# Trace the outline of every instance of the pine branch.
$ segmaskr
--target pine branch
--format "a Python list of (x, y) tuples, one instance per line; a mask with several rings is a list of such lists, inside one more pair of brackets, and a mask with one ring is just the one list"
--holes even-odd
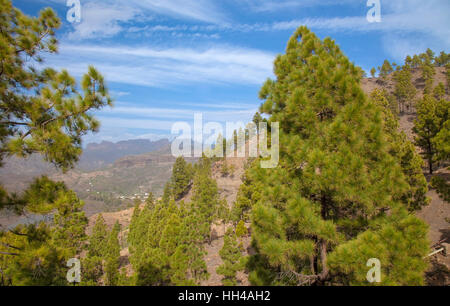
[(19, 256), (19, 254), (15, 253), (4, 252), (0, 252), (1, 255), (15, 256)]

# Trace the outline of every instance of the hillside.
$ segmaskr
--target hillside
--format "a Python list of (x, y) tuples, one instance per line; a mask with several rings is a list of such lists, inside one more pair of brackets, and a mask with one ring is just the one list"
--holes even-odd
[[(105, 142), (98, 144), (89, 144), (85, 150), (77, 166), (67, 173), (63, 173), (50, 164), (44, 162), (41, 156), (33, 155), (26, 159), (11, 157), (4, 161), (4, 165), (0, 169), (0, 182), (6, 189), (21, 193), (37, 176), (46, 175), (55, 180), (65, 182), (69, 188), (75, 191), (81, 199), (86, 202), (85, 209), (88, 216), (97, 213), (107, 211), (113, 211), (126, 208), (137, 197), (144, 197), (146, 193), (151, 191), (158, 195), (162, 193), (163, 186), (170, 176), (171, 168), (175, 160), (170, 153), (170, 145), (168, 139), (153, 142), (148, 140), (132, 140), (115, 143)], [(3, 211), (0, 216), (2, 223), (7, 226), (24, 221), (28, 218), (21, 218)]]
[[(427, 195), (431, 200), (429, 205), (416, 214), (430, 226), (429, 237), (431, 244), (430, 248), (440, 242), (445, 241), (450, 241), (450, 236), (448, 219), (450, 215), (450, 207), (447, 202), (440, 198), (434, 189), (430, 189)], [(221, 170), (223, 161), (216, 162), (212, 168), (212, 177), (217, 181), (220, 197), (226, 199), (228, 206), (232, 207), (236, 199), (239, 188), (242, 183), (242, 177), (245, 172), (245, 165), (247, 161), (244, 157), (227, 159), (228, 166), (233, 166), (234, 170), (231, 175), (223, 175)], [(220, 223), (212, 225), (213, 239), (210, 244), (205, 244), (206, 255), (205, 260), (210, 278), (200, 284), (205, 286), (221, 285), (222, 276), (217, 274), (216, 270), (222, 263), (219, 253), (223, 246), (226, 229), (232, 225)], [(127, 269), (129, 276), (133, 272), (128, 259), (129, 254), (126, 241), (128, 229), (134, 209), (133, 208), (113, 213), (104, 213), (103, 217), (110, 228), (117, 220), (122, 226), (122, 232), (120, 236), (122, 240), (121, 263)], [(434, 256), (431, 260), (431, 264), (427, 277), (428, 284), (440, 285), (449, 283), (449, 277), (450, 259), (440, 254)], [(362, 86), (367, 95), (376, 88), (384, 88), (393, 93), (392, 75), (384, 85), (377, 79), (370, 78), (362, 80)], [(412, 141), (414, 136), (412, 129), (415, 116), (414, 109), (399, 116), (400, 129), (406, 133)], [(147, 166), (146, 158), (142, 157), (137, 159), (124, 158), (116, 163), (116, 168), (120, 165), (139, 168)], [(420, 76), (420, 71), (415, 70), (413, 74), (413, 82), (418, 90), (416, 99), (422, 97), (423, 82)], [(249, 234), (243, 240), (245, 255), (252, 253), (251, 246), (251, 238)], [(445, 69), (437, 68), (435, 84), (445, 81)], [(241, 285), (249, 285), (248, 274), (241, 272), (237, 276)], [(450, 172), (443, 166), (435, 174), (444, 177), (449, 182)], [(190, 202), (192, 195), (192, 189), (180, 201)], [(97, 215), (93, 215), (89, 220), (89, 231), (94, 225)], [(250, 223), (245, 225), (250, 230)]]
[[(212, 168), (212, 177), (217, 181), (220, 197), (227, 200), (228, 207), (232, 207), (236, 199), (239, 188), (242, 183), (242, 177), (245, 171), (246, 158), (232, 158), (227, 161), (229, 167), (234, 167), (234, 171), (228, 175), (222, 175), (221, 170), (223, 161), (216, 162)], [(213, 238), (210, 244), (205, 244), (205, 250), (207, 254), (205, 260), (210, 277), (207, 281), (203, 281), (201, 285), (208, 286), (220, 286), (222, 277), (216, 273), (216, 270), (222, 263), (219, 253), (223, 246), (224, 242), (224, 236), (226, 229), (232, 225), (221, 222), (213, 225), (211, 229)], [(123, 248), (121, 252), (121, 262), (131, 276), (132, 269), (128, 259), (129, 254), (126, 239), (134, 209), (132, 208), (121, 211), (108, 213), (101, 213), (108, 227), (112, 227), (117, 221), (122, 226), (121, 239), (121, 244)], [(244, 254), (247, 255), (251, 250), (250, 244), (252, 240), (248, 234), (243, 240), (245, 250)], [(89, 225), (87, 231), (88, 235), (91, 231), (99, 214), (94, 214), (89, 219)], [(249, 285), (248, 276), (242, 272), (238, 276), (242, 286)], [(192, 189), (178, 202), (184, 201), (189, 202), (192, 196)], [(246, 228), (250, 228), (250, 224), (246, 224)]]
[(151, 141), (147, 139), (139, 139), (135, 140), (120, 141), (116, 143), (105, 141), (98, 143), (91, 143), (85, 148), (78, 164), (78, 168), (84, 171), (91, 171), (106, 167), (107, 166), (112, 164), (121, 158), (126, 156), (143, 154), (156, 151), (163, 149), (164, 150), (169, 147), (170, 143), (167, 139), (164, 139), (156, 141)]

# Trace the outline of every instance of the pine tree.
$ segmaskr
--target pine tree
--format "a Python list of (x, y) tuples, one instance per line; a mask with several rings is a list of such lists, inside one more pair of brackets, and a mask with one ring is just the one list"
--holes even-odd
[[(250, 195), (252, 210), (252, 235), (257, 254), (250, 259), (249, 265), (253, 270), (249, 277), (254, 284), (282, 284), (286, 281), (277, 277), (282, 273), (289, 273), (295, 276), (295, 284), (325, 284), (331, 281), (350, 283), (361, 276), (362, 271), (348, 272), (356, 262), (343, 258), (342, 249), (358, 252), (355, 247), (363, 235), (368, 234), (370, 228), (378, 235), (400, 220), (414, 224), (415, 238), (407, 232), (407, 228), (397, 227), (400, 235), (407, 238), (407, 242), (398, 239), (391, 242), (384, 240), (379, 243), (386, 248), (397, 248), (399, 258), (404, 257), (406, 261), (422, 262), (423, 255), (427, 252), (426, 229), (422, 222), (408, 214), (406, 205), (402, 201), (394, 199), (394, 195), (406, 194), (410, 187), (406, 180), (397, 158), (390, 153), (392, 147), (387, 143), (380, 108), (366, 97), (360, 86), (360, 72), (343, 54), (331, 39), (320, 40), (305, 27), (300, 27), (289, 41), (285, 55), (279, 55), (275, 62), (276, 80), (268, 80), (261, 90), (261, 96), (265, 101), (260, 109), (271, 116), (269, 122), (280, 122), (280, 165), (273, 169), (262, 169), (255, 163), (246, 173), (254, 194)], [(411, 267), (397, 267), (401, 272), (412, 276), (404, 279), (407, 283), (418, 284), (417, 279), (411, 274), (423, 276), (425, 265), (418, 264)], [(404, 243), (415, 243), (418, 247), (411, 252), (399, 246)], [(329, 257), (333, 259), (333, 264), (341, 259), (346, 263), (343, 268), (328, 264)], [(373, 240), (363, 240), (363, 246), (378, 248)], [(389, 73), (390, 69), (385, 68), (382, 73)]]
[(414, 55), (412, 59), (412, 66), (410, 67), (414, 68), (418, 68), (421, 64), (421, 60), (418, 55)]
[(120, 225), (117, 221), (112, 230), (108, 235), (106, 244), (104, 257), (105, 259), (105, 284), (108, 286), (114, 286), (118, 285), (120, 276), (119, 266), (120, 264), (120, 250), (121, 250), (119, 241)]
[(102, 278), (104, 274), (103, 261), (101, 257), (95, 256), (94, 257), (90, 256), (87, 256), (81, 259), (81, 281), (80, 286), (99, 286), (102, 282)]
[(449, 101), (444, 100), (438, 101), (432, 96), (426, 94), (417, 104), (417, 118), (414, 122), (414, 126), (413, 130), (416, 135), (415, 139), (416, 145), (422, 148), (424, 157), (428, 163), (429, 173), (433, 174), (433, 165), (437, 160), (437, 154), (436, 145), (434, 139), (443, 128), (445, 123), (448, 119)]
[(241, 238), (247, 235), (248, 233), (248, 231), (243, 220), (240, 220), (236, 227), (236, 236), (239, 238)]
[[(423, 271), (427, 269), (427, 263), (422, 258), (427, 254), (427, 250), (429, 246), (426, 236), (428, 226), (413, 216), (403, 212), (402, 214), (397, 213), (392, 215), (382, 222), (375, 224), (368, 230), (361, 234), (355, 239), (346, 244), (338, 246), (335, 252), (330, 255), (329, 262), (330, 268), (336, 271), (337, 275), (336, 279), (346, 285), (357, 285), (359, 286), (368, 284), (366, 276), (368, 271), (367, 264), (368, 259), (373, 258), (380, 260), (381, 266), (381, 282), (372, 284), (385, 286), (412, 285), (420, 286), (424, 284), (423, 277), (424, 279)], [(352, 275), (352, 278), (345, 277), (341, 279), (339, 274), (344, 275)]]
[(450, 63), (447, 63), (445, 67), (446, 67), (446, 74), (447, 88), (447, 92), (450, 92)]
[(429, 49), (427, 49), (426, 53), (421, 54), (418, 56), (422, 59), (421, 65), (422, 73), (422, 77), (425, 83), (424, 94), (431, 94), (433, 85), (433, 78), (435, 74), (434, 57), (434, 52)]
[(54, 32), (60, 27), (61, 22), (52, 9), (48, 8), (41, 11), (40, 16), (35, 18), (24, 15), (21, 11), (13, 7), (10, 0), (2, 0), (0, 19), (2, 26), (1, 34), (3, 67), (0, 83), (0, 129), (1, 157), (7, 155), (28, 156), (34, 153), (40, 153), (44, 155), (45, 160), (65, 169), (73, 166), (81, 153), (81, 136), (90, 131), (97, 131), (98, 123), (88, 112), (112, 104), (105, 87), (103, 78), (92, 66), (83, 78), (81, 84), (82, 93), (78, 92), (74, 78), (69, 75), (67, 71), (58, 72), (52, 69), (38, 70), (33, 68), (34, 61), (43, 62), (43, 54), (48, 53), (57, 53), (57, 41)]
[(150, 192), (146, 200), (145, 199), (145, 203), (148, 207), (149, 205), (149, 208), (153, 208), (155, 205), (155, 200), (154, 196), (152, 192)]
[(107, 226), (103, 217), (102, 214), (99, 214), (96, 220), (96, 222), (93, 228), (92, 233), (89, 238), (88, 255), (91, 257), (98, 257), (103, 258), (106, 254), (106, 244), (108, 236), (108, 231)]
[(68, 284), (66, 278), (67, 269), (65, 267), (68, 254), (65, 249), (52, 242), (52, 231), (51, 227), (43, 222), (37, 225), (32, 224), (27, 226), (21, 225), (11, 230), (0, 235), (0, 268), (2, 271), (2, 285), (26, 286), (63, 286)]
[(373, 67), (370, 71), (372, 78), (375, 78), (376, 70), (377, 69)]
[(436, 100), (442, 100), (444, 97), (446, 93), (445, 87), (443, 83), (441, 82), (434, 88), (433, 93), (433, 95)]
[(411, 81), (412, 77), (409, 66), (403, 66), (401, 69), (395, 72), (393, 77), (395, 85), (394, 93), (401, 109), (400, 112), (404, 112), (406, 107), (409, 112), (412, 105), (413, 100), (416, 94), (416, 90), (414, 86)]
[[(58, 71), (51, 68), (40, 69), (36, 66), (44, 66), (44, 57), (57, 52), (58, 44), (55, 33), (62, 23), (51, 8), (43, 9), (37, 17), (29, 17), (13, 6), (11, 0), (0, 0), (0, 44), (1, 62), (0, 85), (0, 166), (4, 156), (28, 157), (34, 154), (41, 154), (44, 160), (65, 171), (73, 167), (82, 152), (82, 136), (89, 132), (98, 132), (99, 123), (93, 116), (91, 112), (112, 104), (103, 77), (93, 67), (89, 67), (87, 74), (82, 77), (79, 85), (66, 70)], [(1, 267), (5, 277), (14, 285), (66, 285), (65, 273), (67, 269), (65, 260), (79, 251), (83, 244), (86, 219), (81, 209), (83, 205), (62, 183), (53, 182), (46, 177), (36, 179), (21, 195), (10, 194), (0, 186), (0, 210), (6, 208), (20, 215), (24, 213), (47, 214), (55, 211), (54, 224), (49, 225), (44, 223), (17, 228), (6, 233), (0, 232), (1, 239), (5, 239), (7, 247), (1, 246), (0, 262), (7, 263), (8, 268)]]
[(244, 268), (244, 263), (242, 255), (237, 242), (236, 235), (233, 230), (229, 228), (226, 233), (224, 239), (224, 245), (219, 253), (222, 260), (223, 264), (217, 268), (217, 273), (224, 276), (221, 283), (225, 286), (234, 286), (238, 285), (236, 273)]
[(248, 235), (248, 231), (243, 220), (240, 220), (236, 227), (236, 236), (239, 240), (239, 248), (242, 250), (244, 250), (244, 245), (243, 238)]
[(4, 233), (0, 233), (0, 268), (3, 272), (3, 280), (9, 279), (13, 285), (68, 285), (65, 277), (67, 260), (75, 257), (82, 251), (86, 237), (85, 232), (87, 224), (87, 219), (82, 209), (84, 205), (76, 196), (74, 192), (68, 190), (63, 183), (55, 183), (44, 177), (35, 181), (30, 189), (25, 192), (24, 198), (30, 201), (28, 208), (34, 211), (43, 211), (56, 206), (52, 222), (43, 222), (26, 226), (21, 226)]
[(180, 199), (188, 190), (192, 179), (192, 170), (188, 166), (186, 162), (183, 157), (178, 157), (173, 167), (171, 182), (172, 193), (176, 200)]
[(394, 70), (392, 66), (388, 60), (385, 60), (382, 65), (380, 69), (379, 67), (379, 74), (384, 83), (385, 81), (386, 83), (388, 75), (392, 73)]
[(449, 54), (443, 51), (441, 51), (439, 56), (435, 58), (435, 62), (437, 66), (442, 67), (444, 67), (449, 63), (450, 59), (450, 58)]
[(256, 113), (255, 114), (253, 118), (253, 123), (256, 123), (254, 124), (258, 127), (257, 128), (259, 127), (259, 123), (263, 121), (263, 119), (260, 113), (258, 112)]
[(165, 185), (163, 192), (162, 201), (163, 203), (167, 203), (173, 198), (173, 194), (172, 187), (170, 182), (167, 182)]
[(53, 220), (54, 226), (52, 229), (52, 238), (56, 244), (62, 248), (67, 253), (66, 258), (69, 259), (80, 253), (84, 248), (84, 244), (87, 238), (85, 233), (88, 222), (88, 220), (83, 210), (84, 203), (77, 198), (76, 194), (72, 191), (62, 192), (56, 204), (57, 210)]
[(413, 60), (410, 55), (407, 55), (405, 59), (405, 66), (413, 67)]
[(397, 158), (398, 162), (401, 166), (410, 188), (403, 194), (396, 195), (396, 199), (402, 201), (411, 211), (418, 210), (424, 206), (428, 205), (429, 201), (426, 196), (427, 191), (428, 193), (427, 183), (422, 170), (424, 164), (422, 159), (416, 151), (415, 146), (408, 139), (404, 132), (400, 132), (398, 118), (392, 113), (386, 90), (375, 89), (371, 94), (372, 101), (380, 108), (382, 115), (384, 131), (386, 133), (387, 141), (391, 146), (390, 153)]
[(437, 155), (437, 159), (440, 160), (445, 161), (450, 159), (450, 120), (446, 120), (442, 127), (442, 128), (433, 139), (433, 143), (436, 149)]
[[(183, 200), (177, 203), (172, 199), (167, 202), (162, 201), (151, 207), (146, 205), (142, 211), (137, 211), (133, 214), (128, 241), (131, 256), (130, 260), (136, 273), (133, 278), (136, 285), (196, 285), (209, 276), (203, 258), (205, 254), (203, 244), (208, 236), (211, 223), (205, 214), (205, 210), (191, 204), (185, 204)], [(196, 168), (197, 175), (209, 177), (210, 169), (210, 163), (205, 159), (201, 159)], [(217, 205), (211, 205), (211, 221), (216, 213)], [(210, 194), (208, 185), (202, 185), (206, 194)], [(201, 180), (196, 179), (194, 183), (194, 189), (198, 189), (197, 185)], [(204, 196), (205, 201), (212, 198)], [(198, 200), (203, 196), (196, 196)]]

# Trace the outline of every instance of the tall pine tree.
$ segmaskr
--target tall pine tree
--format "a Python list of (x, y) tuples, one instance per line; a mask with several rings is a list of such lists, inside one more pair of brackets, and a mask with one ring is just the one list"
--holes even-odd
[[(325, 284), (336, 281), (350, 283), (361, 277), (362, 269), (350, 274), (350, 266), (358, 263), (346, 261), (346, 265), (329, 265), (329, 257), (333, 258), (333, 264), (346, 255), (339, 250), (348, 249), (367, 261), (358, 244), (362, 240), (367, 248), (379, 248), (374, 240), (361, 239), (371, 230), (380, 236), (399, 220), (416, 224), (414, 239), (404, 227), (395, 227), (406, 240), (398, 239), (388, 245), (386, 239), (379, 242), (387, 249), (398, 247), (399, 256), (420, 262), (427, 251), (426, 228), (418, 219), (407, 214), (407, 206), (394, 196), (405, 193), (410, 188), (397, 158), (391, 154), (391, 146), (387, 141), (380, 108), (365, 95), (360, 86), (360, 72), (344, 55), (331, 39), (320, 40), (305, 27), (300, 27), (289, 41), (285, 55), (280, 55), (275, 62), (276, 80), (268, 80), (259, 94), (265, 101), (260, 110), (271, 116), (269, 122), (280, 122), (280, 165), (274, 169), (260, 169), (256, 162), (247, 173), (254, 191), (250, 196), (252, 208), (252, 235), (257, 252), (248, 265), (254, 269), (250, 277), (254, 284), (280, 284), (279, 272), (295, 275), (296, 284)], [(417, 264), (411, 272), (409, 267), (398, 268), (405, 274), (423, 275), (425, 265)], [(394, 276), (399, 271), (387, 268), (387, 277), (394, 282), (402, 283)], [(411, 284), (420, 284), (423, 279), (409, 276), (404, 282)], [(418, 247), (414, 249), (402, 248), (396, 244), (413, 243), (413, 238)]]

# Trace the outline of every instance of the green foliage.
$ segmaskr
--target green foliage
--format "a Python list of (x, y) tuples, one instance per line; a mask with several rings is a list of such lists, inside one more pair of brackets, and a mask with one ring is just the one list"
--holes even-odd
[(176, 200), (180, 199), (183, 195), (187, 193), (188, 189), (190, 186), (192, 178), (192, 166), (189, 164), (187, 164), (183, 157), (178, 157), (173, 167), (172, 177), (171, 182), (172, 194)]
[[(41, 70), (36, 68), (36, 63), (44, 64), (43, 55), (57, 53), (57, 42), (55, 33), (62, 23), (52, 9), (48, 8), (41, 11), (38, 17), (29, 17), (13, 6), (11, 0), (0, 0), (0, 52), (1, 56), (0, 79), (0, 163), (5, 156), (27, 157), (36, 153), (43, 155), (44, 160), (65, 171), (73, 167), (82, 153), (82, 136), (98, 130), (99, 124), (91, 112), (112, 104), (103, 78), (93, 67), (89, 67), (87, 74), (83, 76), (80, 84), (65, 70), (59, 71), (49, 68)], [(3, 281), (13, 285), (66, 285), (67, 260), (79, 254), (84, 246), (87, 220), (82, 209), (84, 204), (62, 183), (53, 182), (44, 176), (36, 179), (21, 195), (10, 194), (0, 186), (0, 210), (6, 208), (18, 214), (29, 212), (37, 214), (54, 214), (54, 222), (34, 224), (18, 227), (14, 230), (0, 233), (2, 241), (0, 258)]]
[(57, 210), (54, 216), (52, 231), (52, 238), (55, 244), (61, 247), (67, 253), (66, 258), (70, 258), (75, 255), (81, 253), (84, 248), (87, 237), (85, 233), (88, 224), (88, 220), (83, 210), (84, 204), (76, 195), (73, 191), (62, 192), (56, 203)]
[[(0, 253), (0, 263), (3, 277), (2, 278), (3, 285), (26, 286), (60, 286), (67, 285), (66, 276), (67, 271), (66, 266), (67, 259), (65, 250), (51, 242), (51, 228), (43, 222), (38, 225), (20, 226), (13, 231), (7, 233), (1, 238)], [(3, 251), (6, 247), (6, 252)]]
[(376, 72), (376, 68), (373, 67), (370, 71), (370, 73), (373, 79), (374, 77), (375, 79)]
[[(13, 230), (1, 233), (0, 238), (0, 268), (3, 272), (3, 286), (8, 284), (15, 285), (67, 285), (66, 276), (67, 269), (66, 264), (69, 259), (77, 256), (83, 249), (86, 238), (85, 232), (88, 221), (83, 211), (84, 203), (77, 198), (74, 192), (68, 191), (63, 183), (51, 183), (46, 177), (37, 181), (27, 196), (31, 198), (39, 195), (38, 185), (46, 187), (55, 184), (59, 187), (49, 190), (53, 191), (48, 193), (52, 206), (56, 208), (54, 212), (53, 223), (42, 222), (38, 224), (22, 225)], [(41, 199), (34, 199), (38, 206), (47, 207), (44, 195), (48, 190), (44, 187)]]
[(405, 193), (396, 195), (395, 199), (403, 202), (411, 211), (420, 209), (422, 207), (428, 205), (429, 201), (426, 197), (427, 190), (427, 182), (422, 172), (423, 161), (416, 151), (415, 146), (411, 143), (403, 132), (399, 132), (399, 125), (398, 120), (393, 114), (390, 107), (390, 103), (387, 98), (388, 94), (385, 90), (379, 90), (377, 89), (372, 92), (371, 97), (372, 101), (380, 108), (382, 115), (384, 131), (386, 133), (387, 141), (391, 147), (390, 152), (397, 160), (401, 166), (405, 177), (408, 182), (409, 186)]
[(236, 236), (239, 238), (245, 237), (248, 233), (248, 231), (243, 220), (240, 220), (236, 227)]
[(445, 65), (446, 69), (446, 75), (447, 87), (447, 91), (450, 92), (450, 63), (449, 63)]
[(125, 273), (120, 273), (120, 252), (121, 248), (119, 238), (120, 231), (121, 231), (120, 225), (117, 221), (110, 232), (102, 215), (100, 214), (97, 219), (89, 239), (88, 251), (87, 256), (82, 259), (82, 272), (83, 272), (81, 285), (93, 286), (97, 286), (102, 284), (108, 286), (116, 286), (126, 284), (128, 280)]
[(88, 256), (81, 259), (81, 281), (80, 285), (85, 286), (98, 286), (100, 283), (104, 274), (103, 261), (101, 257), (93, 256)]
[(446, 66), (450, 61), (450, 54), (446, 53), (445, 51), (441, 51), (439, 57), (438, 55), (435, 59), (435, 63), (437, 66), (442, 67)]
[[(393, 146), (387, 141), (391, 136), (387, 135), (383, 109), (366, 96), (360, 87), (361, 71), (349, 61), (331, 39), (320, 40), (305, 27), (300, 27), (288, 42), (286, 53), (277, 57), (274, 70), (277, 80), (268, 80), (261, 90), (260, 97), (265, 100), (261, 110), (271, 116), (269, 122), (280, 122), (280, 165), (273, 169), (261, 169), (256, 162), (248, 169), (243, 189), (250, 203), (237, 202), (240, 207), (251, 207), (252, 236), (257, 254), (249, 260), (249, 266), (255, 267), (254, 262), (261, 264), (250, 274), (257, 284), (292, 284), (292, 282), (278, 277), (276, 273), (290, 273), (296, 276), (295, 284), (324, 284), (330, 281), (337, 281), (335, 267), (328, 264), (328, 257), (345, 262), (338, 248), (347, 246), (356, 252), (353, 247), (360, 236), (365, 234), (381, 220), (386, 220), (387, 225), (396, 220), (409, 220), (417, 225), (418, 219), (407, 215), (407, 203), (414, 200), (408, 192), (412, 189), (406, 178), (398, 156), (393, 154)], [(423, 261), (420, 255), (427, 250), (426, 244), (420, 244), (417, 252), (408, 252), (399, 248), (399, 257), (416, 262)], [(339, 282), (351, 282), (353, 277), (348, 266)], [(413, 273), (423, 275), (424, 265), (415, 265)], [(410, 239), (406, 227), (399, 227), (399, 234)], [(426, 235), (426, 227), (416, 227), (420, 238)], [(382, 73), (390, 73), (392, 69), (386, 61)], [(417, 283), (414, 277), (404, 282)], [(382, 239), (381, 243), (388, 249), (387, 241)], [(403, 195), (409, 199), (397, 199), (398, 195)], [(392, 217), (388, 219), (388, 210)]]
[(106, 246), (108, 235), (108, 231), (107, 226), (104, 219), (100, 213), (97, 218), (91, 234), (89, 238), (88, 256), (93, 257), (97, 257), (104, 258), (106, 254)]
[(105, 86), (103, 77), (91, 66), (82, 80), (80, 93), (74, 78), (65, 70), (58, 72), (50, 68), (40, 71), (34, 68), (32, 60), (42, 62), (42, 55), (46, 53), (55, 53), (57, 49), (57, 42), (55, 34), (61, 23), (54, 11), (48, 8), (42, 11), (39, 17), (34, 18), (25, 15), (13, 7), (10, 0), (1, 0), (1, 6), (0, 22), (2, 29), (0, 36), (0, 43), (2, 58), (2, 65), (0, 83), (0, 134), (1, 154), (0, 159), (6, 155), (15, 155), (21, 157), (29, 156), (33, 153), (41, 153), (46, 160), (65, 170), (73, 166), (81, 154), (81, 137), (91, 131), (97, 131), (99, 125), (90, 112), (112, 104)]
[[(415, 139), (416, 145), (422, 148), (424, 157), (428, 163), (429, 173), (433, 174), (433, 164), (441, 158), (439, 157), (445, 157), (445, 149), (446, 145), (441, 142), (445, 139), (446, 127), (445, 123), (449, 120), (448, 113), (450, 106), (450, 101), (446, 100), (437, 101), (433, 96), (426, 94), (417, 104), (417, 118), (414, 122), (414, 126), (413, 130), (416, 135)], [(444, 150), (443, 156), (438, 153), (436, 146), (437, 145)], [(437, 136), (442, 130), (441, 136)]]
[(256, 126), (259, 131), (259, 122), (260, 124), (263, 120), (263, 118), (259, 112), (255, 113), (255, 114), (253, 118), (253, 122)]
[(443, 178), (439, 176), (434, 176), (431, 180), (431, 185), (445, 201), (450, 203), (450, 184)]
[(433, 91), (433, 96), (434, 94), (435, 99), (440, 100), (442, 100), (444, 97), (446, 93), (445, 87), (443, 83), (441, 81), (435, 88)]
[(151, 208), (154, 207), (155, 203), (155, 199), (153, 193), (150, 192), (148, 197), (147, 198), (145, 202), (145, 204)]
[(386, 60), (382, 63), (384, 64), (379, 69), (379, 74), (381, 78), (384, 82), (387, 80), (388, 75), (392, 73), (394, 70), (392, 66), (388, 60)]
[[(194, 167), (193, 191), (192, 202), (187, 204), (182, 201), (176, 204), (172, 196), (168, 195), (155, 205), (146, 205), (142, 210), (137, 206), (132, 217), (128, 239), (129, 248), (131, 256), (130, 261), (136, 273), (133, 277), (135, 285), (195, 285), (208, 278), (206, 264), (203, 258), (205, 254), (204, 243), (211, 240), (211, 224), (219, 219), (227, 216), (226, 202), (219, 198), (217, 184), (211, 177), (211, 160), (203, 156)], [(171, 182), (177, 182), (172, 178)]]
[(224, 237), (224, 245), (219, 253), (223, 262), (223, 264), (217, 268), (217, 274), (223, 275), (222, 284), (225, 286), (234, 286), (238, 285), (236, 273), (244, 268), (244, 262), (236, 237), (236, 235), (233, 230), (229, 228), (226, 233)]
[(433, 142), (436, 148), (437, 154), (437, 159), (440, 160), (449, 160), (450, 158), (450, 120), (447, 120), (443, 125), (441, 130), (437, 133), (436, 137), (433, 138)]
[(394, 94), (398, 102), (401, 109), (401, 112), (407, 111), (411, 110), (413, 100), (416, 94), (416, 90), (414, 85), (413, 85), (411, 80), (412, 78), (411, 72), (409, 66), (405, 66), (401, 69), (396, 71), (393, 77), (395, 84)]
[(172, 187), (170, 182), (167, 182), (165, 185), (163, 192), (162, 201), (164, 203), (169, 203), (169, 202), (173, 197)]
[(221, 170), (221, 175), (224, 177), (229, 175), (230, 173), (230, 168), (228, 166), (226, 159), (224, 159), (222, 163)]
[(336, 250), (330, 255), (329, 262), (330, 267), (336, 275), (336, 279), (346, 285), (368, 285), (366, 277), (369, 268), (366, 265), (368, 259), (373, 258), (380, 260), (381, 266), (381, 283), (373, 283), (374, 285), (395, 286), (401, 285), (416, 286), (424, 285), (424, 272), (427, 268), (427, 264), (422, 258), (427, 255), (429, 243), (426, 237), (426, 233), (428, 228), (426, 224), (415, 217), (410, 215), (395, 215), (392, 217), (386, 217), (382, 218), (372, 225), (370, 229), (361, 234), (355, 239), (345, 244), (338, 246)]
[(119, 240), (120, 226), (118, 222), (116, 222), (113, 228), (109, 234), (107, 238), (104, 257), (106, 262), (105, 265), (105, 273), (106, 271), (105, 279), (105, 284), (109, 286), (114, 286), (118, 285), (119, 281), (120, 274), (119, 270), (120, 260), (120, 249), (121, 251)]

